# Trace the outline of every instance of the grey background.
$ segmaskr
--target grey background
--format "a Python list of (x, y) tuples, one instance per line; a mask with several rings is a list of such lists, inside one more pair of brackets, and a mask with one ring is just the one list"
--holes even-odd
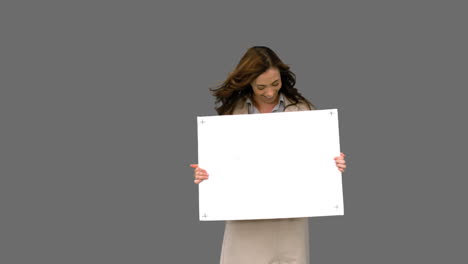
[(223, 80), (250, 45), (268, 45), (297, 73), (297, 88), (321, 109), (339, 108), (341, 145), (350, 166), (344, 176), (345, 216), (310, 218), (311, 263), (466, 263), (466, 142), (467, 34), (466, 6), (460, 1), (316, 1), (305, 4), (281, 1), (239, 2), (87, 1), (3, 1), (0, 5), (1, 48), (0, 59), (1, 170), (0, 179), (0, 263), (218, 263), (223, 232), (223, 222), (198, 222), (198, 188), (193, 184), (190, 163), (197, 162), (196, 115), (214, 115), (214, 101), (208, 90)]

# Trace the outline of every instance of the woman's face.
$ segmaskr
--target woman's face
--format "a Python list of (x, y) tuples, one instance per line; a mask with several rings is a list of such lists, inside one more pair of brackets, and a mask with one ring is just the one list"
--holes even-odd
[(251, 84), (254, 93), (253, 97), (254, 101), (258, 104), (277, 104), (279, 96), (279, 91), (282, 85), (281, 80), (280, 71), (276, 68), (269, 68), (269, 69), (257, 77)]

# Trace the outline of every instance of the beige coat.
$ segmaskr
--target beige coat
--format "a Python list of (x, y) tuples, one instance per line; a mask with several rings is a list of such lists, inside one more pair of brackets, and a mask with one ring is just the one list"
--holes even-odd
[[(226, 221), (220, 261), (221, 264), (309, 264), (309, 241), (308, 218), (290, 218), (288, 219), (243, 220), (230, 221)], [(287, 107), (291, 102), (285, 97), (285, 112), (292, 111), (297, 111), (310, 110), (306, 103), (301, 103)], [(248, 114), (248, 104), (244, 101), (240, 101), (232, 114)]]

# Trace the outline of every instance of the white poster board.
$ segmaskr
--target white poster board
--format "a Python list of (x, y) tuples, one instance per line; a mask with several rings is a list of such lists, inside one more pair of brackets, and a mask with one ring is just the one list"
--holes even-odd
[(198, 165), (209, 173), (209, 179), (199, 183), (199, 217), (201, 221), (261, 219), (307, 217), (337, 215), (344, 215), (341, 173), (337, 168), (333, 157), (340, 156), (338, 117), (337, 109), (260, 114), (212, 116), (197, 117), (198, 131)]

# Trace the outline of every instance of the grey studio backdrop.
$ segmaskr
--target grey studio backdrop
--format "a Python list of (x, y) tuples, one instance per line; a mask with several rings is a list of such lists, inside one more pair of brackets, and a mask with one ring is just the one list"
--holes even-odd
[[(208, 90), (223, 80), (250, 45), (266, 45), (275, 50), (297, 75), (297, 88), (321, 109), (338, 108), (340, 113), (341, 148), (346, 154), (349, 167), (343, 177), (345, 216), (310, 218), (311, 263), (466, 263), (466, 112), (467, 64), (466, 5), (459, 1), (317, 1), (307, 3), (279, 2), (232, 2), (90, 1), (3, 1), (0, 5), (1, 49), (1, 88), (0, 263), (218, 263), (222, 240), (224, 222), (198, 222), (198, 188), (193, 182), (190, 163), (197, 163), (196, 115), (214, 115), (214, 101)], [(287, 152), (287, 144), (278, 147)]]

